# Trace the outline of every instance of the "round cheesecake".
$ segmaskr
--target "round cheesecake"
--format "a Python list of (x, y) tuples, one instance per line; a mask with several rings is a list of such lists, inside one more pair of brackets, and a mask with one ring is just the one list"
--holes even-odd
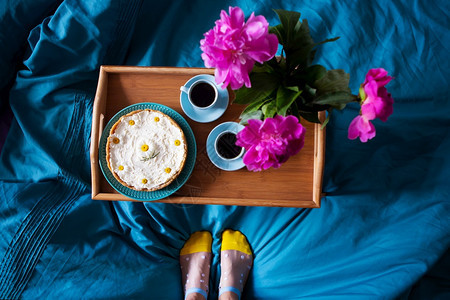
[(132, 189), (142, 191), (154, 191), (165, 187), (171, 183), (180, 173), (185, 163), (187, 154), (187, 147), (185, 135), (177, 123), (167, 115), (159, 111), (148, 109), (134, 111), (121, 117), (111, 128), (106, 147), (106, 159), (109, 168), (116, 179), (122, 184)]

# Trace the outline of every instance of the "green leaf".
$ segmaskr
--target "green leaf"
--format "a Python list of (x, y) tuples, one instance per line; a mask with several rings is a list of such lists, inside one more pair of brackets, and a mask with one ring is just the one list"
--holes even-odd
[(309, 61), (313, 61), (310, 59), (313, 46), (311, 45), (306, 45), (302, 48), (294, 49), (289, 52), (287, 52), (287, 60), (289, 63), (289, 69), (292, 71), (296, 69), (298, 69), (302, 70), (308, 66), (309, 65)]
[(361, 102), (365, 101), (365, 100), (367, 96), (363, 87), (363, 85), (360, 85), (359, 92), (359, 96), (361, 100)]
[(269, 30), (268, 28), (269, 33), (274, 34), (276, 35), (280, 44), (283, 45), (285, 44), (285, 35), (286, 35), (282, 24), (279, 24), (275, 26), (269, 26)]
[(264, 118), (271, 118), (275, 115), (277, 111), (276, 110), (276, 106), (274, 101), (271, 101), (262, 106), (262, 113), (264, 114)]
[(286, 88), (286, 89), (296, 92), (300, 92), (299, 87), (297, 86), (288, 86), (284, 88)]
[(321, 79), (325, 76), (327, 72), (326, 68), (320, 65), (311, 65), (313, 66), (309, 66), (305, 71), (306, 75), (306, 81), (311, 84), (312, 84), (316, 81)]
[(333, 42), (339, 39), (341, 37), (337, 37), (328, 39), (325, 40), (315, 44), (315, 46), (321, 45), (329, 42)]
[(311, 37), (307, 19), (303, 19), (303, 21), (298, 21), (298, 23), (295, 28), (292, 43), (290, 49), (296, 49), (305, 48), (305, 46), (309, 46), (314, 47), (314, 42), (312, 36)]
[(298, 69), (302, 70), (306, 68), (312, 61), (314, 57), (315, 49), (314, 51), (315, 44), (310, 34), (308, 22), (305, 18), (300, 27), (296, 30), (295, 35), (292, 42), (289, 47), (286, 51), (287, 60), (289, 61), (289, 70), (294, 71), (292, 70)]
[(303, 111), (299, 111), (300, 116), (306, 120), (312, 123), (320, 123), (320, 121), (318, 117), (318, 113), (316, 112)]
[(251, 72), (254, 73), (270, 73), (274, 71), (273, 67), (271, 65), (264, 63), (265, 64), (256, 63), (255, 64)]
[(280, 79), (276, 76), (270, 73), (251, 73), (250, 76), (252, 87), (250, 88), (243, 87), (236, 91), (236, 97), (233, 103), (242, 104), (248, 104), (256, 102), (264, 99), (268, 97), (277, 89)]
[[(276, 109), (278, 114), (284, 116), (285, 116), (287, 111), (295, 100), (299, 97), (302, 92), (301, 89), (299, 92), (298, 87), (294, 87), (296, 88), (291, 87), (291, 88), (280, 87), (277, 92), (276, 99)], [(295, 88), (298, 90), (296, 91), (295, 92)]]
[(263, 117), (263, 112), (260, 110), (249, 112), (240, 114), (240, 121), (239, 123), (243, 125), (247, 125), (248, 124), (248, 120), (253, 119), (262, 119)]
[(290, 114), (291, 114), (297, 117), (300, 122), (301, 119), (300, 114), (297, 103), (294, 101), (291, 106), (290, 109)]
[(314, 104), (323, 105), (328, 105), (340, 107), (340, 105), (349, 103), (350, 102), (355, 101), (355, 96), (348, 92), (345, 92), (340, 91), (336, 92), (330, 92), (322, 95), (314, 99), (312, 103)]
[(254, 111), (259, 110), (262, 105), (269, 101), (273, 100), (273, 98), (267, 98), (254, 102), (250, 104), (244, 109), (242, 113), (250, 113)]
[(314, 91), (310, 94), (315, 95), (316, 91), (314, 84), (317, 80), (322, 79), (326, 75), (327, 71), (324, 66), (318, 65), (312, 65), (305, 69), (299, 68), (294, 70), (289, 78), (288, 82), (285, 83), (289, 85), (294, 85), (298, 86), (303, 87), (304, 90), (309, 90)]
[(312, 64), (313, 61), (315, 57), (315, 55), (317, 51), (318, 50), (313, 49), (315, 50), (313, 50), (309, 53), (308, 58), (306, 65), (306, 66), (310, 66), (308, 65)]
[(313, 87), (317, 89), (317, 97), (331, 92), (345, 92), (350, 93), (349, 84), (349, 74), (345, 73), (345, 71), (340, 69), (334, 70), (328, 70), (324, 77), (314, 82)]
[(304, 89), (305, 93), (306, 92), (313, 97), (317, 94), (316, 93), (317, 90), (311, 87), (307, 84), (305, 84)]
[[(283, 10), (279, 9), (274, 9), (274, 10), (277, 14), (279, 18), (284, 31), (284, 36), (282, 38), (283, 43), (282, 43), (285, 48), (285, 49), (289, 49), (293, 40), (296, 28), (298, 31), (299, 25), (298, 24), (300, 17), (301, 16), (299, 12)], [(282, 33), (279, 29), (278, 27), (278, 30)]]
[(314, 47), (314, 41), (310, 33), (309, 26), (307, 19), (303, 19), (302, 23), (301, 21), (301, 26), (296, 30), (293, 42), (294, 43), (293, 48), (296, 49), (303, 48), (306, 46), (310, 47)]
[(315, 85), (314, 85), (316, 81), (321, 79), (325, 76), (327, 72), (326, 68), (320, 65), (314, 65), (310, 66), (305, 69), (299, 69), (301, 68), (294, 70), (294, 71), (290, 78), (291, 78), (290, 83), (302, 86), (308, 85), (310, 89), (314, 89), (314, 95), (316, 90)]
[(329, 121), (331, 117), (332, 109), (329, 109), (328, 112), (327, 116), (323, 123), (322, 124), (321, 129), (323, 130), (329, 122)]

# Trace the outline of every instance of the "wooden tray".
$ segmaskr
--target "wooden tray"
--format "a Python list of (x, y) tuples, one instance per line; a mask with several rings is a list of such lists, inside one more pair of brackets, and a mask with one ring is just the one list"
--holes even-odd
[[(92, 182), (92, 200), (133, 200), (116, 192), (105, 179), (99, 167), (98, 151), (101, 134), (108, 121), (120, 110), (130, 105), (141, 102), (153, 102), (165, 105), (180, 113), (187, 121), (193, 130), (197, 144), (197, 156), (195, 166), (190, 178), (176, 193), (168, 197), (154, 202), (185, 204), (208, 204), (254, 206), (306, 207), (311, 208), (320, 207), (325, 145), (325, 131), (320, 129), (321, 125), (305, 122), (306, 132), (304, 148), (278, 169), (273, 169), (260, 172), (250, 172), (245, 168), (231, 172), (220, 170), (211, 163), (206, 153), (206, 140), (210, 131), (220, 123), (228, 121), (237, 121), (244, 106), (231, 103), (223, 116), (211, 123), (198, 123), (188, 118), (181, 109), (179, 88), (192, 77), (199, 74), (214, 74), (212, 69), (197, 68), (101, 66), (99, 80), (94, 103), (90, 154)], [(323, 119), (323, 112), (319, 115)]]

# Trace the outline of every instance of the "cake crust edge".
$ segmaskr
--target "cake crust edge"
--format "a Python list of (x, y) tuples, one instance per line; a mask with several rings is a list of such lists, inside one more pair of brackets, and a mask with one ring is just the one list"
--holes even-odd
[[(117, 181), (124, 186), (137, 191), (147, 191), (149, 192), (159, 190), (171, 184), (179, 175), (184, 168), (187, 157), (188, 152), (187, 145), (187, 141), (184, 132), (180, 126), (169, 116), (161, 111), (150, 109), (139, 109), (141, 110), (136, 110), (129, 113), (120, 117), (118, 121), (114, 124), (110, 130), (106, 145), (106, 161), (109, 169)], [(124, 182), (114, 171), (111, 165), (110, 160), (110, 145), (111, 141), (110, 137), (115, 131), (115, 130), (122, 120), (127, 117), (143, 111), (151, 111), (160, 113), (166, 117), (167, 117), (171, 124), (180, 129), (184, 146), (184, 154), (179, 170), (172, 175), (168, 180), (161, 184), (157, 186), (150, 189), (145, 188), (139, 189), (135, 187)]]

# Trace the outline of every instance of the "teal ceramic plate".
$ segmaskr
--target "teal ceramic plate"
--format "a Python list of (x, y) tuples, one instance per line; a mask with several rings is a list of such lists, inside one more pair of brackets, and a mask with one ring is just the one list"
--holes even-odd
[[(165, 198), (177, 191), (189, 178), (193, 170), (195, 163), (197, 150), (195, 138), (192, 130), (186, 120), (178, 113), (169, 107), (155, 103), (139, 103), (127, 107), (118, 112), (108, 123), (103, 131), (99, 145), (99, 161), (101, 169), (106, 179), (113, 188), (121, 194), (133, 199), (143, 201), (151, 201)], [(113, 125), (119, 120), (121, 116), (125, 115), (133, 111), (142, 109), (151, 109), (161, 111), (169, 116), (180, 126), (184, 133), (186, 138), (188, 151), (185, 164), (180, 174), (171, 184), (166, 187), (156, 191), (137, 191), (129, 188), (121, 184), (112, 174), (108, 167), (106, 159), (106, 146), (109, 133)]]

